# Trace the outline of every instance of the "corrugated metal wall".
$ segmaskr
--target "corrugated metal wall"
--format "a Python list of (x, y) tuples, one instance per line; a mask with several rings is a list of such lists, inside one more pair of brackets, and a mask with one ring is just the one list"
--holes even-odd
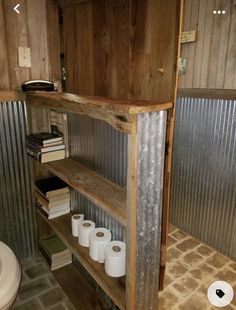
[[(70, 113), (69, 120), (70, 153), (70, 157), (78, 161), (114, 182), (124, 186), (126, 185), (127, 145), (127, 135), (117, 131), (104, 122), (84, 116), (77, 116)], [(113, 239), (120, 240), (125, 240), (125, 230), (122, 224), (120, 224), (100, 208), (91, 202), (85, 197), (73, 189), (72, 196), (72, 210), (77, 210), (80, 212), (85, 214), (85, 218), (95, 221), (97, 226), (102, 226), (111, 230)]]
[(172, 198), (170, 220), (175, 226), (179, 227), (207, 244), (236, 259), (236, 101), (209, 99), (178, 98), (177, 104), (173, 153)]
[(25, 103), (21, 102), (0, 102), (0, 239), (11, 247), (16, 254), (21, 258), (28, 257), (35, 254), (35, 222), (32, 204), (32, 169), (25, 150), (26, 120), (26, 114)]
[[(236, 101), (179, 98), (177, 104), (174, 150), (172, 200), (170, 219), (172, 223), (226, 254), (236, 258), (236, 123)], [(25, 104), (21, 102), (0, 103), (0, 238), (12, 247), (19, 257), (32, 256), (35, 252), (35, 239), (34, 216), (32, 206), (32, 171), (24, 147), (24, 138), (26, 130), (26, 115)], [(71, 155), (81, 161), (86, 165), (123, 186), (126, 186), (127, 139), (125, 135), (114, 130), (108, 125), (96, 120), (70, 115), (69, 120), (70, 125)], [(80, 194), (74, 191), (72, 195), (72, 207), (85, 213), (87, 218), (96, 219), (98, 225), (104, 225), (112, 230), (113, 237), (122, 240), (126, 239), (123, 227)], [(118, 175), (115, 171), (119, 171)]]

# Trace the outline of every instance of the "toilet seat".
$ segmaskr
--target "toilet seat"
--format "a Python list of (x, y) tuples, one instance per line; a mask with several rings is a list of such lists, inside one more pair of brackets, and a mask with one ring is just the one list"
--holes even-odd
[(21, 269), (18, 260), (15, 255), (12, 251), (7, 245), (0, 241), (0, 309), (4, 309), (4, 307), (8, 305), (15, 297), (18, 291), (19, 286), (21, 279)]

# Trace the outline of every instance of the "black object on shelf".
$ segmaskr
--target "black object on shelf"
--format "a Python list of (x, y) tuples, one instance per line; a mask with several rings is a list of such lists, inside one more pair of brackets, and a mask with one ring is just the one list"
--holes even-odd
[(23, 92), (32, 91), (55, 91), (54, 86), (52, 82), (44, 80), (29, 80), (31, 81), (26, 81), (22, 83), (21, 87)]

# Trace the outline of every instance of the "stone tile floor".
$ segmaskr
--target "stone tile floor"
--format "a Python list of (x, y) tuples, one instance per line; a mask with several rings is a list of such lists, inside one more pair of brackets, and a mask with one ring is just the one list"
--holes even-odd
[(159, 294), (159, 306), (158, 310), (207, 310), (220, 309), (213, 306), (209, 303), (207, 296), (207, 289), (212, 282), (220, 280), (228, 282), (234, 288), (234, 297), (231, 304), (221, 309), (230, 310), (236, 309), (236, 262), (223, 255), (171, 225), (169, 226), (168, 245), (168, 252), (165, 289)]
[(21, 261), (22, 269), (22, 281), (19, 294), (15, 303), (12, 309), (19, 310), (48, 310), (46, 309), (55, 310), (76, 310), (72, 304), (67, 297), (52, 274), (47, 265), (41, 257), (35, 257), (27, 259)]
[[(169, 232), (169, 240), (166, 279), (165, 289), (159, 293), (159, 310), (209, 310), (220, 309), (211, 306), (207, 298), (207, 289), (210, 284), (217, 280), (223, 280), (232, 285), (235, 295), (232, 304), (221, 309), (228, 310), (236, 310), (236, 263), (227, 257), (217, 252), (199, 241), (170, 225)], [(44, 309), (61, 310), (76, 310), (62, 290), (47, 266), (41, 257), (27, 259), (22, 261), (23, 275), (20, 292), (13, 309), (18, 310), (40, 310)]]

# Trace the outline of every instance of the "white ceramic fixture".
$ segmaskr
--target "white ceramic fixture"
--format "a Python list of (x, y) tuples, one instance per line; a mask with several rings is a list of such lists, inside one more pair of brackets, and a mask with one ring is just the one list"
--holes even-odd
[(13, 304), (18, 293), (19, 288), (21, 280), (21, 269), (20, 264), (17, 258), (11, 249), (7, 245), (0, 241), (0, 310), (6, 310), (10, 309)]

